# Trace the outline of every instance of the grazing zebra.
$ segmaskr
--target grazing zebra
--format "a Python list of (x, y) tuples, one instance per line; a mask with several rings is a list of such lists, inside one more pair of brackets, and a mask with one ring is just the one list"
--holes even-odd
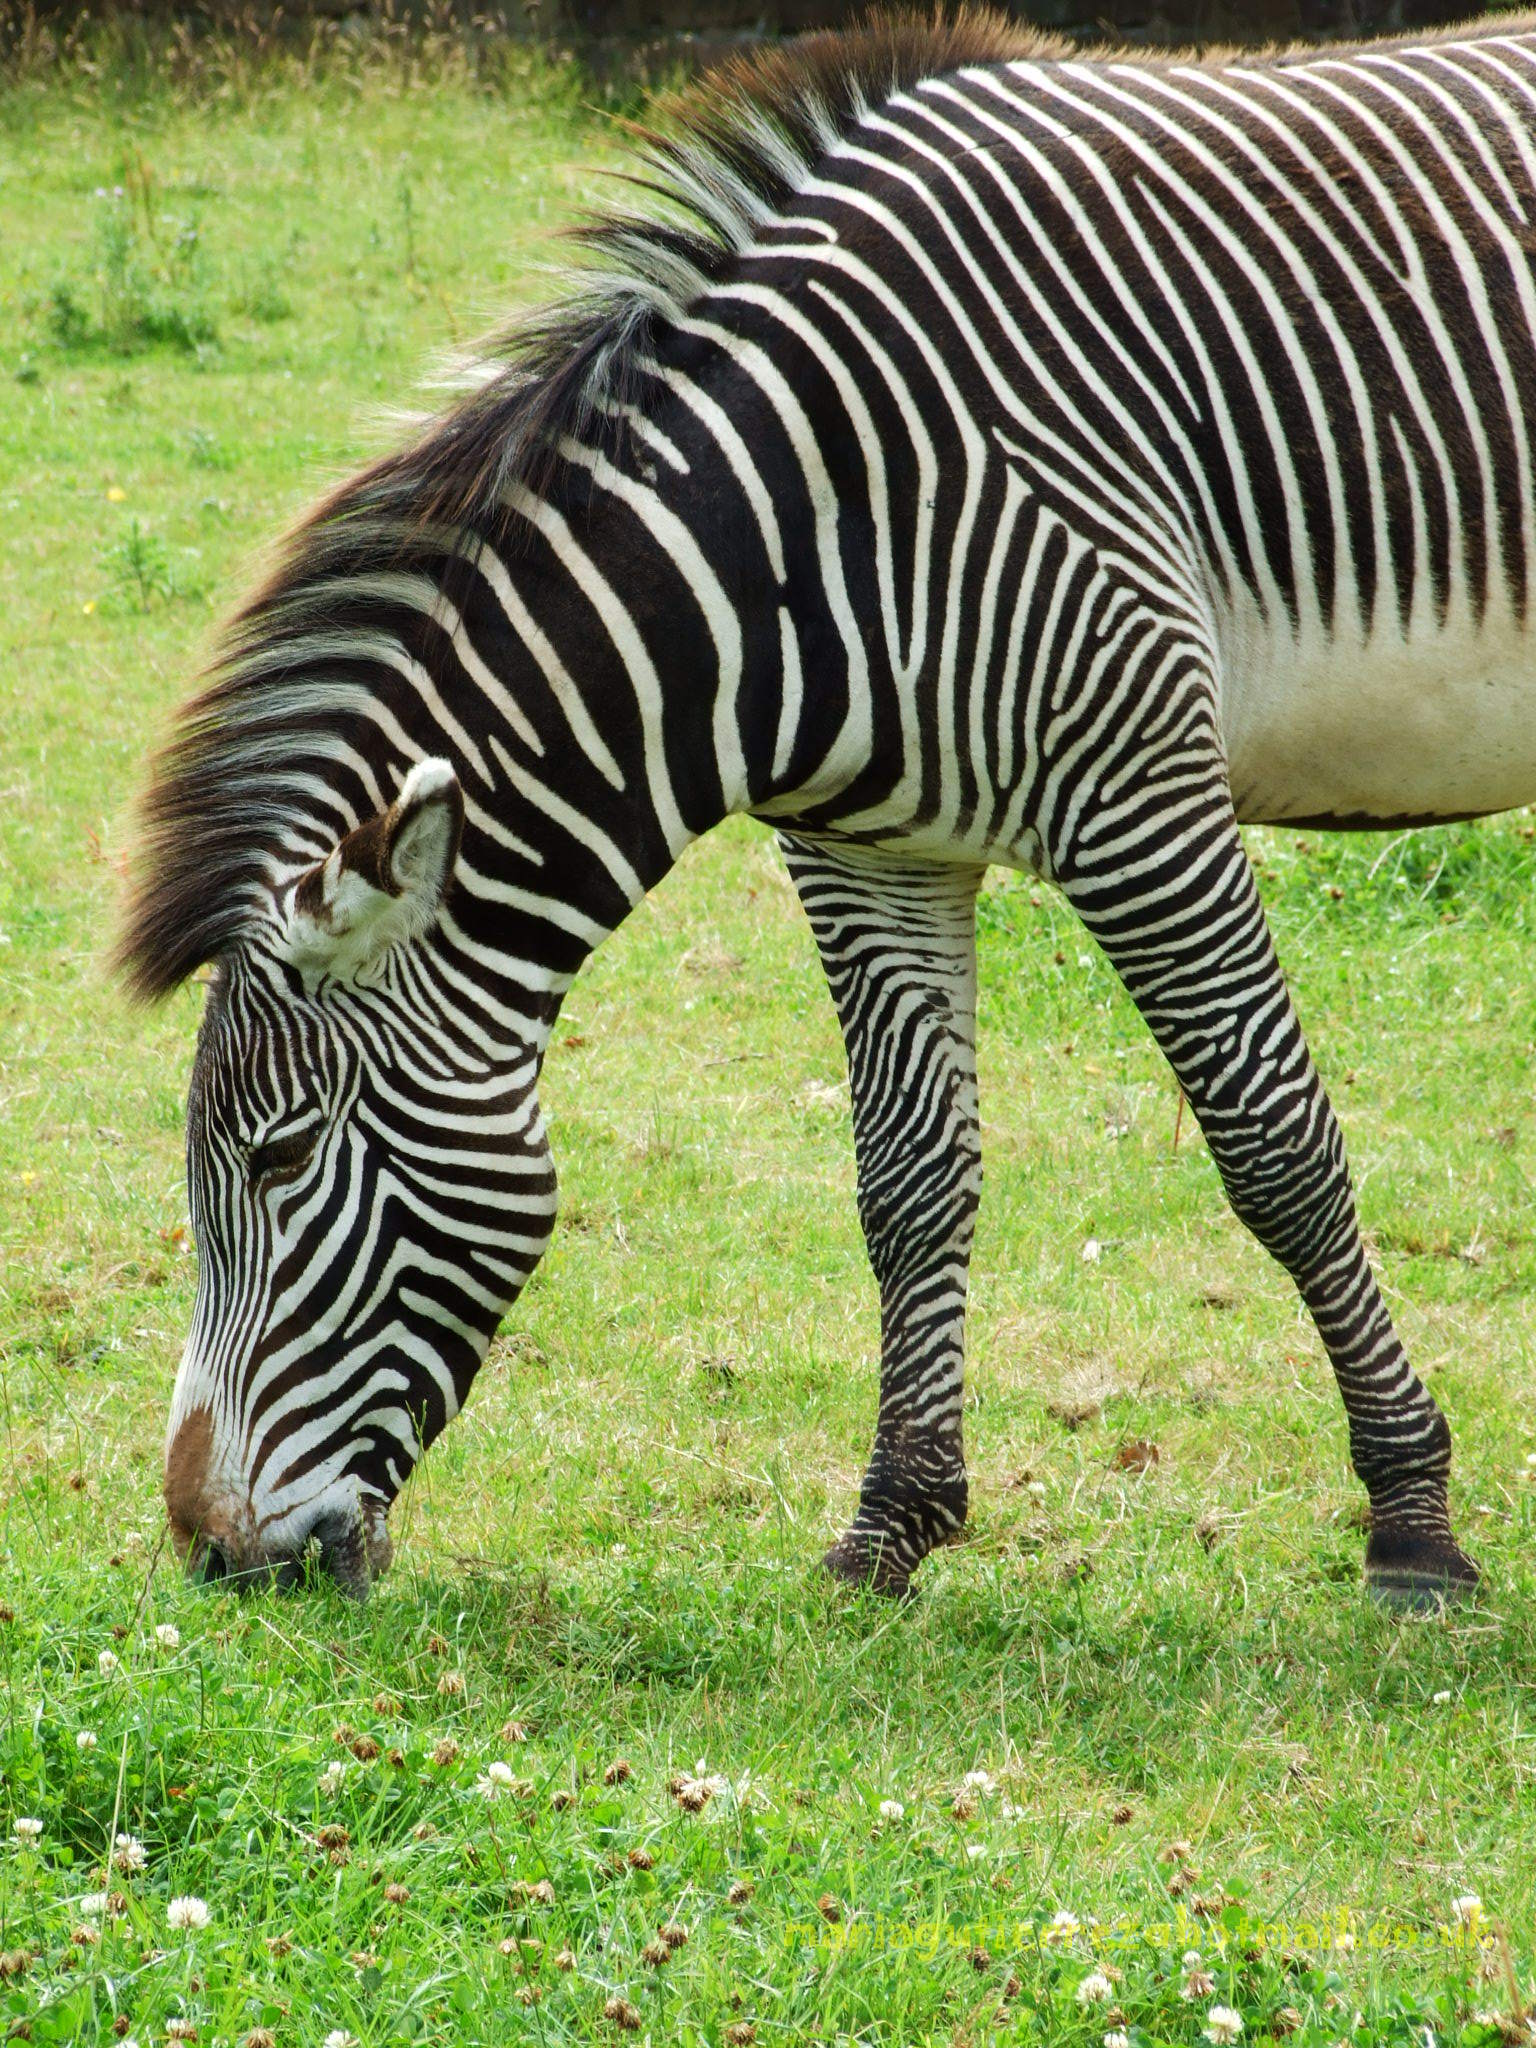
[(1238, 821), (1346, 827), (1478, 816), (1536, 799), (1530, 624), (1536, 502), (1536, 19), (1420, 40), (1254, 58), (1086, 59), (976, 12), (941, 21), (901, 15), (799, 43), (710, 79), (644, 151), (662, 206), (587, 229), (595, 272), (577, 296), (499, 345), (469, 396), (311, 513), (243, 613), (155, 771), (121, 962), (144, 999), (213, 964), (187, 1113), (199, 1294), (170, 1419), (164, 1488), (177, 1541), (203, 1573), (298, 1578), (306, 1553), (358, 1593), (388, 1560), (385, 1513), (416, 1459), (462, 1404), (493, 1332), (550, 1240), (556, 1185), (536, 1084), (553, 1023), (578, 967), (699, 835), (733, 812), (772, 821), (820, 949), (848, 1048), (862, 1224), (883, 1307), (875, 1450), (831, 1571), (893, 1592), (965, 1519), (961, 1322), (981, 1174), (974, 1051), (976, 889), (989, 862), (1030, 870), (1057, 885), (1121, 975), (1197, 1115), (1235, 1211), (1294, 1278), (1333, 1361), (1371, 1511), (1367, 1580), (1410, 1601), (1475, 1581), (1448, 1521), (1449, 1426), (1405, 1358), (1362, 1247), (1340, 1135), (1276, 965)]

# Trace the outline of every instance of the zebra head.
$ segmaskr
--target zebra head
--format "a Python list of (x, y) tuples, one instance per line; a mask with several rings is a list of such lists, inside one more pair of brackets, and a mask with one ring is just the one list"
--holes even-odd
[(393, 803), (272, 894), (263, 916), (220, 958), (202, 1025), (188, 1102), (187, 1163), (199, 1276), (194, 1320), (175, 1384), (163, 1480), (173, 1534), (191, 1570), (205, 1577), (299, 1583), (310, 1559), (358, 1596), (390, 1557), (385, 1514), (422, 1450), (459, 1409), (501, 1316), (539, 1256), (552, 1224), (554, 1183), (536, 1097), (537, 1047), (471, 1031), (453, 993), (442, 906), (457, 864), (465, 806), (450, 764), (430, 759), (412, 768)]

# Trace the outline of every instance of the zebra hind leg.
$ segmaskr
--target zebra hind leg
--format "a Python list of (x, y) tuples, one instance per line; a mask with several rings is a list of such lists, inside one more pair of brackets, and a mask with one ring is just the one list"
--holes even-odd
[(1341, 1134), (1308, 1050), (1275, 957), (1251, 870), (1232, 816), (1223, 777), (1204, 805), (1191, 806), (1186, 782), (1177, 819), (1162, 818), (1152, 801), (1133, 823), (1120, 808), (1113, 831), (1085, 827), (1062, 882), (1066, 895), (1114, 964), (1178, 1077), (1216, 1161), (1234, 1210), (1297, 1283), (1331, 1359), (1347, 1415), (1352, 1462), (1370, 1497), (1372, 1517), (1364, 1568), (1369, 1589), (1393, 1605), (1424, 1606), (1471, 1588), (1479, 1574), (1452, 1534), (1448, 1505), (1451, 1436), (1446, 1418), (1407, 1361), (1362, 1246)]
[(845, 1040), (850, 1074), (861, 1223), (881, 1298), (882, 1358), (876, 1439), (851, 1526), (822, 1560), (833, 1576), (897, 1596), (908, 1592), (913, 1571), (930, 1550), (959, 1533), (968, 1503), (962, 1436), (963, 1326), (968, 1264), (981, 1178), (974, 1049), (975, 981), (974, 907), (981, 870), (814, 843), (781, 833), (779, 842), (816, 937)]

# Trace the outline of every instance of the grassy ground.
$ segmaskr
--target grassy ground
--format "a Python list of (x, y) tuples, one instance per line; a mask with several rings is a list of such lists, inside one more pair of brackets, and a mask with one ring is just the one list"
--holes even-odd
[[(377, 439), (369, 409), (408, 397), (424, 356), (538, 286), (531, 264), (610, 144), (558, 72), (414, 90), (388, 67), (117, 101), (98, 78), (15, 85), (0, 103), (0, 1371), (5, 1437), (0, 1463), (0, 2015), (36, 2042), (210, 2040), (486, 2043), (617, 2039), (632, 2022), (659, 2042), (978, 2042), (992, 2037), (1199, 2043), (1213, 2003), (1240, 2009), (1250, 2038), (1491, 2041), (1532, 1987), (1533, 1941), (1533, 1399), (1532, 829), (1516, 820), (1386, 841), (1254, 837), (1282, 952), (1350, 1137), (1364, 1215), (1403, 1334), (1456, 1425), (1458, 1522), (1489, 1573), (1485, 1598), (1451, 1619), (1401, 1623), (1367, 1607), (1340, 1408), (1318, 1345), (1284, 1281), (1234, 1225), (1162, 1067), (1107, 971), (1056, 904), (1007, 879), (984, 898), (982, 1065), (989, 1176), (976, 1261), (969, 1430), (974, 1521), (903, 1611), (830, 1596), (808, 1567), (848, 1514), (873, 1418), (877, 1309), (857, 1234), (841, 1055), (807, 931), (765, 836), (743, 825), (698, 848), (592, 966), (568, 1006), (546, 1080), (565, 1192), (564, 1228), (458, 1421), (395, 1513), (400, 1560), (369, 1606), (218, 1598), (185, 1590), (160, 1548), (158, 1436), (193, 1287), (179, 1149), (196, 992), (135, 1017), (99, 973), (136, 764), (264, 534)], [(1518, 1988), (1450, 1911), (1469, 1892), (1507, 1935)], [(697, 1814), (667, 1789), (675, 1773), (719, 1781)], [(170, 1927), (171, 1897), (206, 1901), (206, 1927)], [(144, 1868), (104, 1868), (117, 1835), (142, 1845)], [(669, 1920), (689, 1930), (664, 1963), (645, 1954)]]

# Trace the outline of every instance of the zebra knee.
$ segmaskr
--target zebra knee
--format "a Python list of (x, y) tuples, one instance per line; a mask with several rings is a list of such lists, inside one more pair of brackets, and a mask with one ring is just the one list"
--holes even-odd
[(957, 1259), (964, 1261), (970, 1250), (979, 1191), (930, 1176), (915, 1176), (901, 1186), (860, 1193), (859, 1213), (871, 1269), (884, 1297), (939, 1267)]
[(974, 1128), (969, 1122), (946, 1124), (917, 1131), (902, 1129), (884, 1138), (865, 1129), (859, 1147), (858, 1211), (872, 1269), (883, 1290), (909, 1280), (948, 1258), (968, 1255), (981, 1193), (981, 1159)]
[(1232, 1144), (1213, 1143), (1212, 1148), (1232, 1210), (1259, 1243), (1306, 1292), (1312, 1276), (1338, 1252), (1341, 1229), (1354, 1233), (1353, 1202), (1342, 1147), (1327, 1128), (1310, 1127), (1300, 1132), (1257, 1136), (1239, 1152)]

